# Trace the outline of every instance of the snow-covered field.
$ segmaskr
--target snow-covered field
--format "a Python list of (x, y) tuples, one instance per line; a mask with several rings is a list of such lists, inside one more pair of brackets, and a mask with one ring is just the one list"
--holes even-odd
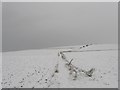
[(14, 52), (4, 52), (2, 56), (2, 88), (117, 88), (118, 86), (118, 45), (112, 44), (103, 44), (99, 45), (95, 44), (97, 45), (92, 45), (74, 46), (54, 48), (45, 49), (37, 50), (16, 51)]
[[(2, 53), (0, 51), (0, 83), (2, 82)], [(0, 84), (0, 90), (1, 88), (2, 90), (2, 85)]]

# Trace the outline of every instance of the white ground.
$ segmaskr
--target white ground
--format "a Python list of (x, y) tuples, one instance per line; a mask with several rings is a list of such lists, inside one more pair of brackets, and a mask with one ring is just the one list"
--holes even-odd
[[(0, 51), (0, 83), (2, 82), (2, 53)], [(0, 90), (1, 88), (2, 90), (2, 85), (0, 84)]]
[[(103, 45), (76, 46), (56, 48), (36, 50), (29, 50), (23, 51), (9, 52), (3, 53), (2, 60), (2, 74), (3, 72), (2, 79), (2, 88), (117, 88), (118, 86), (118, 45), (110, 44), (101, 44)], [(87, 76), (85, 73), (80, 71), (81, 69), (87, 72), (92, 68), (96, 69), (93, 72), (91, 77)], [(72, 58), (73, 60), (70, 65), (74, 65), (73, 67), (77, 72), (76, 74), (74, 71), (67, 69), (70, 68), (66, 66), (71, 60)], [(60, 53), (61, 51), (65, 58), (66, 59), (63, 59), (61, 54)], [(77, 68), (77, 69), (74, 68), (78, 67)], [(72, 72), (72, 74), (69, 73)], [(77, 77), (74, 76), (77, 75)], [(57, 70), (58, 72), (55, 71)]]

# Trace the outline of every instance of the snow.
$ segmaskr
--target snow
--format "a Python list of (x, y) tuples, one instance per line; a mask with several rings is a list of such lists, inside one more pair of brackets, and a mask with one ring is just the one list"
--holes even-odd
[[(93, 44), (89, 45), (76, 46), (60, 47), (52, 48), (37, 50), (29, 50), (10, 52), (4, 52), (2, 56), (2, 74), (3, 72), (2, 79), (2, 88), (118, 88), (118, 45), (112, 44), (104, 44), (98, 45), (100, 44), (94, 45)], [(92, 71), (91, 76), (87, 75), (88, 71), (90, 74), (90, 70)]]
[[(0, 83), (2, 82), (2, 53), (0, 51)], [(2, 90), (2, 85), (0, 84), (0, 90), (1, 88)]]

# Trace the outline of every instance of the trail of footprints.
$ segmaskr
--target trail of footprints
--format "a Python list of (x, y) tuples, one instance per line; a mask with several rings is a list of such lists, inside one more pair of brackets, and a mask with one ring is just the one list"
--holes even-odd
[(38, 67), (33, 67), (33, 70), (30, 72), (28, 71), (25, 76), (21, 78), (18, 82), (15, 82), (16, 83), (15, 86), (12, 86), (12, 82), (14, 82), (14, 80), (12, 79), (15, 79), (13, 74), (8, 74), (8, 78), (7, 79), (3, 78), (2, 86), (4, 86), (4, 88), (12, 87), (13, 88), (25, 88), (27, 86), (33, 86), (31, 87), (29, 88), (37, 88), (37, 87), (41, 88), (39, 87), (44, 88), (48, 88), (55, 84), (59, 84), (57, 85), (55, 86), (59, 86), (60, 83), (58, 82), (60, 81), (57, 81), (56, 73), (58, 73), (57, 69), (56, 71), (56, 65), (54, 70), (52, 73), (50, 69), (49, 71), (49, 69), (44, 67), (42, 69), (39, 65)]

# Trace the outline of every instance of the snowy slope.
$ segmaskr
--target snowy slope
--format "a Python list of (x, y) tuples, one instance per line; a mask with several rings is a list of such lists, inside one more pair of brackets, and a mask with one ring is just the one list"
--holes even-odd
[[(2, 53), (0, 51), (0, 83), (2, 82)], [(0, 90), (1, 88), (2, 90), (2, 85), (0, 84)]]
[(3, 72), (2, 79), (2, 87), (5, 88), (117, 88), (118, 86), (118, 46), (113, 44), (103, 44), (101, 45), (91, 45), (75, 46), (65, 47), (53, 48), (37, 50), (29, 50), (23, 51), (9, 52), (3, 53), (2, 72)]

